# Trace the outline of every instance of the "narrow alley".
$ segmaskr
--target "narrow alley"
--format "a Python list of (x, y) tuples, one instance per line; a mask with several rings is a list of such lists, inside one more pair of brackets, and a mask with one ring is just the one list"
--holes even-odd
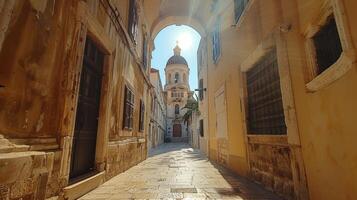
[(357, 98), (357, 0), (0, 0), (0, 200), (57, 200), (146, 199), (256, 199), (317, 200), (357, 200), (357, 132), (356, 128)]
[(150, 157), (136, 166), (123, 173), (118, 175), (81, 198), (81, 200), (128, 199), (225, 199), (279, 199), (277, 196), (263, 189), (259, 186), (241, 177), (235, 175), (229, 171), (210, 162), (199, 150), (195, 150), (183, 143), (166, 143), (153, 150), (150, 154)]

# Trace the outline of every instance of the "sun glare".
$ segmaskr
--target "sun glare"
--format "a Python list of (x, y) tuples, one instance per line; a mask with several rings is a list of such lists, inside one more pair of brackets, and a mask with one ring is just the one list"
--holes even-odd
[(191, 48), (192, 44), (192, 38), (191, 34), (187, 32), (184, 32), (180, 34), (177, 39), (178, 43), (178, 44), (182, 49), (186, 50), (190, 48)]

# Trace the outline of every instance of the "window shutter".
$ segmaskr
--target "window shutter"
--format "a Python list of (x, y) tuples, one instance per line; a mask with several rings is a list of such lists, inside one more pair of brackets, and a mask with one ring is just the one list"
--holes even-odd
[(204, 93), (203, 88), (204, 88), (203, 83), (203, 79), (200, 79), (199, 84), (199, 98), (201, 102), (203, 100), (204, 96), (203, 91)]

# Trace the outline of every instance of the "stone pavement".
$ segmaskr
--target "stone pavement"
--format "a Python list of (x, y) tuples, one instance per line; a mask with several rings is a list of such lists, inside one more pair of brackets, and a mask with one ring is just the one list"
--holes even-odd
[(209, 161), (198, 150), (194, 150), (185, 144), (170, 143), (162, 145), (153, 151), (148, 159), (130, 169), (123, 173), (118, 175), (79, 199), (84, 200), (94, 200), (140, 199), (253, 199), (257, 200), (264, 199), (264, 200), (281, 199), (271, 193), (265, 190), (260, 186), (234, 174), (227, 170), (213, 164)]

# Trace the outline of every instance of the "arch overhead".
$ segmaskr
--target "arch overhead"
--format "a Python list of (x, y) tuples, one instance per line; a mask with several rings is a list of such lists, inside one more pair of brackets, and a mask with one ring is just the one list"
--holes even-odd
[(162, 17), (163, 16), (159, 17), (155, 20), (151, 29), (151, 35), (153, 39), (154, 39), (161, 30), (168, 26), (173, 25), (185, 25), (189, 26), (195, 30), (199, 33), (201, 37), (205, 37), (206, 33), (205, 29), (201, 22), (193, 17), (187, 16), (170, 16)]

